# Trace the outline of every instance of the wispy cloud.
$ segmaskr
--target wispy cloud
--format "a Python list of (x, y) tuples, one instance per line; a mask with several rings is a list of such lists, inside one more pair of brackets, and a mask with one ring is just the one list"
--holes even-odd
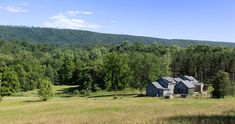
[(24, 8), (24, 7), (28, 5), (27, 3), (19, 3), (21, 4), (12, 5), (4, 6), (0, 6), (0, 9), (3, 10), (14, 13), (28, 12), (28, 10)]
[(6, 6), (4, 9), (10, 12), (14, 13), (27, 12), (28, 12), (28, 10), (23, 8), (19, 6)]
[(91, 15), (93, 14), (93, 12), (87, 11), (69, 11), (66, 13), (72, 16), (74, 16), (78, 14)]
[[(85, 14), (80, 12), (82, 11), (69, 11), (65, 13), (61, 13), (59, 14), (48, 18), (48, 20), (44, 22), (44, 26), (49, 27), (61, 28), (78, 29), (95, 29), (100, 28), (103, 26), (96, 24), (92, 24), (80, 18), (76, 17), (74, 17), (75, 15), (80, 13), (81, 14)], [(88, 14), (88, 15), (93, 13), (85, 13)]]

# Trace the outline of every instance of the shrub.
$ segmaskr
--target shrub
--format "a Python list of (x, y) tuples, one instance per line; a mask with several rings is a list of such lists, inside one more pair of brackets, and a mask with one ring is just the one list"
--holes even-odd
[(52, 98), (52, 86), (50, 81), (46, 80), (42, 80), (42, 81), (39, 85), (38, 94), (39, 98), (44, 101), (48, 100), (51, 96)]
[(0, 96), (0, 101), (1, 103), (3, 99), (1, 95)]
[(116, 96), (113, 97), (114, 101), (115, 100), (119, 98)]
[(80, 94), (79, 89), (78, 91), (77, 89), (73, 91), (73, 94), (76, 95)]

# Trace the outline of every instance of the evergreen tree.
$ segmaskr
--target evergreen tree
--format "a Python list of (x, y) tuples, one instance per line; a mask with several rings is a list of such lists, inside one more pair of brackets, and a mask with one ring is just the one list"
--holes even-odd
[(213, 97), (216, 98), (223, 98), (228, 95), (229, 95), (230, 87), (231, 87), (231, 83), (229, 79), (229, 75), (228, 73), (221, 70), (219, 71), (218, 71), (212, 83), (212, 85), (214, 89), (212, 92)]

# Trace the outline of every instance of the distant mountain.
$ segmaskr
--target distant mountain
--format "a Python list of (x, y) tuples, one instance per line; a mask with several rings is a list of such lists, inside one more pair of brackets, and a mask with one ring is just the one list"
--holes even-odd
[(60, 44), (72, 44), (87, 45), (102, 44), (109, 45), (114, 44), (118, 44), (124, 41), (129, 41), (130, 43), (141, 42), (148, 44), (150, 44), (156, 42), (161, 45), (177, 45), (182, 47), (186, 47), (190, 45), (200, 44), (211, 45), (217, 45), (231, 47), (235, 47), (235, 43), (223, 42), (202, 41), (196, 40), (192, 40), (170, 39), (166, 39), (149, 37), (139, 36), (124, 35), (116, 34), (109, 34), (101, 33), (86, 31), (79, 30), (63, 29), (46, 28), (32, 27), (10, 26), (0, 26), (0, 37), (1, 39), (10, 40), (18, 39), (30, 42), (39, 43)]

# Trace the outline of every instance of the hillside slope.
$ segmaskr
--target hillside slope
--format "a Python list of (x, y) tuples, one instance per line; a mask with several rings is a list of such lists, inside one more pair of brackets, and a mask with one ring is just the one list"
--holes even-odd
[(155, 42), (156, 42), (161, 45), (177, 45), (182, 47), (186, 47), (190, 45), (196, 44), (215, 45), (226, 46), (231, 47), (235, 47), (235, 43), (221, 42), (202, 41), (194, 40), (190, 40), (170, 39), (166, 39), (149, 37), (139, 36), (124, 35), (114, 34), (109, 34), (101, 33), (86, 31), (79, 30), (63, 29), (43, 28), (35, 27), (31, 27), (9, 26), (0, 26), (0, 38), (7, 40), (19, 39), (31, 42), (38, 43), (60, 44), (76, 44), (83, 45), (100, 44), (104, 44), (108, 45), (113, 44), (117, 44), (123, 41), (124, 41), (128, 40), (130, 43), (141, 42), (148, 44)]

